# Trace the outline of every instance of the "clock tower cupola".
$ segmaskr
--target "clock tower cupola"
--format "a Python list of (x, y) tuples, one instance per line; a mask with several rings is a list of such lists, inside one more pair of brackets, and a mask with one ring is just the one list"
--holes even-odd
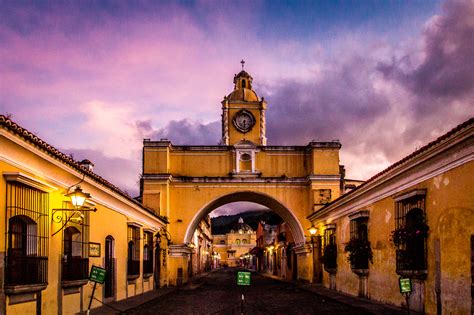
[(266, 134), (265, 117), (266, 103), (263, 97), (259, 99), (256, 93), (252, 88), (253, 80), (252, 76), (244, 70), (244, 61), (241, 61), (243, 70), (234, 76), (234, 89), (229, 95), (225, 96), (222, 102), (222, 136), (221, 143), (224, 145), (234, 145), (244, 140), (249, 141), (257, 145), (266, 145)]

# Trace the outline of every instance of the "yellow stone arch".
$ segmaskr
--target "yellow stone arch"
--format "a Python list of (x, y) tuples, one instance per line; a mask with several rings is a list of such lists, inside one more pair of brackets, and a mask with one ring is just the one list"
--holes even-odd
[[(168, 250), (168, 258), (166, 278), (161, 282), (175, 284), (180, 281), (186, 281), (188, 264), (191, 250), (187, 245), (199, 221), (205, 215), (221, 205), (236, 201), (250, 201), (266, 206), (278, 214), (289, 226), (296, 242), (295, 251), (298, 256), (298, 278), (311, 282), (313, 269), (309, 247), (305, 242), (305, 232), (310, 226), (310, 221), (305, 218), (330, 201), (340, 196), (344, 175), (344, 169), (339, 163), (339, 151), (342, 145), (337, 141), (321, 142), (313, 141), (303, 146), (283, 146), (267, 145), (266, 128), (266, 117), (267, 104), (252, 88), (253, 78), (244, 70), (234, 76), (234, 90), (222, 100), (222, 137), (219, 145), (208, 146), (184, 145), (173, 145), (169, 139), (153, 140), (145, 139), (143, 145), (143, 170), (141, 184), (141, 197), (144, 205), (159, 215), (166, 216), (169, 222), (167, 229), (171, 235), (172, 243)], [(281, 117), (283, 123), (286, 117)]]
[(184, 243), (190, 242), (192, 236), (199, 222), (208, 214), (217, 208), (221, 206), (229, 203), (242, 201), (253, 202), (267, 207), (281, 217), (288, 225), (294, 238), (296, 244), (304, 244), (305, 242), (304, 230), (298, 219), (290, 209), (270, 195), (253, 191), (237, 191), (237, 192), (226, 194), (216, 198), (197, 211), (189, 224), (184, 236)]

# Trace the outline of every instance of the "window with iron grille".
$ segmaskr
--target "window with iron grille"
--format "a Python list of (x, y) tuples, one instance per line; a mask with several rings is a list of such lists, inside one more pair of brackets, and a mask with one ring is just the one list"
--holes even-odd
[(6, 238), (7, 246), (5, 276), (5, 285), (16, 285), (47, 284), (48, 255), (49, 223), (49, 197), (47, 193), (18, 182), (7, 182), (6, 191)]
[(372, 258), (372, 252), (370, 247), (370, 243), (368, 239), (368, 217), (358, 217), (350, 220), (350, 239), (345, 248), (346, 251), (349, 252), (349, 260), (351, 264), (352, 269), (369, 269), (369, 262)]
[(144, 239), (143, 260), (143, 273), (146, 274), (152, 274), (153, 272), (153, 234), (150, 232), (144, 232)]
[(395, 199), (395, 225), (396, 229), (392, 233), (392, 240), (396, 248), (397, 273), (406, 275), (406, 271), (421, 271), (427, 269), (427, 247), (426, 242), (429, 227), (427, 226), (425, 218), (425, 190), (418, 190), (404, 195)]
[(140, 228), (130, 225), (128, 227), (128, 247), (127, 272), (128, 276), (138, 277), (140, 273)]
[(325, 229), (324, 234), (324, 249), (323, 260), (325, 269), (328, 270), (337, 269), (337, 255), (336, 234), (336, 230), (334, 225), (330, 225)]
[[(88, 279), (89, 263), (88, 255), (89, 233), (89, 212), (77, 210), (79, 211), (63, 212), (62, 219), (66, 225), (63, 231), (63, 247), (62, 270), (62, 281), (66, 281), (83, 280)], [(68, 204), (63, 202), (63, 208), (67, 208)]]

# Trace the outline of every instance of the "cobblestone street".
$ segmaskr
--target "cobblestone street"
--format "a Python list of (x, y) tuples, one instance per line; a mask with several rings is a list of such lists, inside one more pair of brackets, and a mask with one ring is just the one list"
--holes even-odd
[[(228, 268), (218, 271), (197, 280), (183, 288), (157, 299), (151, 301), (127, 313), (128, 314), (240, 314), (241, 308), (241, 287), (237, 287), (235, 278), (237, 270)], [(338, 302), (320, 296), (316, 294), (299, 288), (293, 284), (278, 281), (253, 273), (250, 287), (244, 287), (244, 314), (369, 314)]]

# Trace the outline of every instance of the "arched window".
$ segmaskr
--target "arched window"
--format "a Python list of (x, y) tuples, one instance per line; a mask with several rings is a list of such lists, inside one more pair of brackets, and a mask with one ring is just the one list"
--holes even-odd
[(246, 88), (246, 80), (242, 80), (242, 88)]
[(129, 279), (133, 279), (137, 278), (140, 274), (140, 246), (139, 248), (140, 240), (140, 229), (137, 227), (129, 224), (128, 229), (128, 240), (127, 267), (128, 275)]
[(80, 257), (82, 256), (82, 240), (80, 231), (75, 227), (69, 226), (71, 227), (67, 227), (64, 231), (64, 254), (65, 258)]
[(415, 273), (418, 275), (426, 275), (427, 271), (427, 240), (429, 227), (425, 221), (425, 199), (426, 191), (420, 189), (407, 192), (394, 198), (395, 200), (395, 225), (396, 229), (392, 232), (392, 241), (396, 247), (396, 260), (397, 264), (396, 271), (399, 275), (411, 275)]
[(240, 245), (241, 242), (240, 239), (237, 239), (236, 242), (237, 245)]
[(18, 215), (9, 219), (9, 255), (20, 256), (32, 256), (37, 254), (37, 226), (35, 222), (30, 218), (26, 216), (22, 215)]
[(6, 196), (4, 205), (5, 209), (5, 225), (4, 230), (6, 234), (6, 252), (4, 272), (4, 283), (10, 285), (21, 285), (47, 283), (48, 275), (48, 254), (50, 217), (48, 216), (49, 210), (49, 198), (47, 193), (13, 180), (6, 183)]
[(242, 244), (245, 244), (243, 245), (247, 244), (247, 240), (245, 239), (243, 239), (242, 242)]
[(424, 215), (422, 210), (418, 208), (414, 208), (409, 211), (406, 216), (406, 227), (408, 231), (413, 231), (412, 237), (407, 238), (406, 243), (406, 252), (409, 257), (411, 257), (412, 265), (412, 269), (417, 270), (425, 269), (425, 230)]
[(153, 273), (153, 234), (149, 232), (145, 232), (144, 235), (144, 239), (143, 260), (143, 273), (145, 274), (149, 274), (149, 275)]

